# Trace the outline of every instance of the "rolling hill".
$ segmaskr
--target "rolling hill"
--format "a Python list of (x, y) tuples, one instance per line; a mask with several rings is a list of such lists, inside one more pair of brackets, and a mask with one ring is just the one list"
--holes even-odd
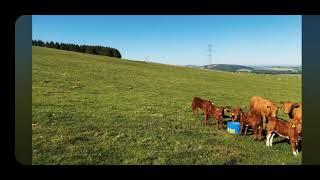
[[(301, 78), (292, 76), (243, 73), (236, 73), (213, 71), (145, 62), (128, 60), (38, 47), (32, 47), (32, 122), (33, 164), (203, 164), (301, 164), (301, 156), (293, 157), (290, 144), (280, 138), (275, 138), (275, 143), (273, 147), (266, 147), (265, 142), (255, 142), (252, 135), (242, 136), (229, 134), (225, 131), (218, 130), (211, 118), (209, 126), (204, 126), (204, 118), (202, 114), (192, 116), (191, 105), (192, 97), (197, 96), (211, 100), (219, 106), (243, 106), (246, 111), (249, 98), (253, 95), (260, 95), (276, 102), (283, 100), (301, 101)], [(288, 119), (281, 111), (280, 117)]]
[(302, 67), (300, 66), (249, 66), (230, 64), (211, 64), (209, 65), (200, 66), (196, 65), (186, 65), (185, 67), (197, 68), (201, 69), (216, 70), (231, 72), (250, 72), (258, 74), (301, 74), (302, 70)]
[(201, 68), (214, 70), (231, 71), (249, 71), (249, 72), (255, 69), (253, 68), (248, 66), (238, 65), (221, 64), (209, 64), (211, 65), (206, 65), (201, 67)]

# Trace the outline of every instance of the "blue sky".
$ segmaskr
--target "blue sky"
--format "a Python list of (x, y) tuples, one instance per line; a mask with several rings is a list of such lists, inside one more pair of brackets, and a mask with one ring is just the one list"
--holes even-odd
[(151, 15), (122, 15), (116, 16), (112, 15), (96, 16), (91, 15), (87, 16), (79, 15), (72, 16), (68, 15), (54, 15), (47, 16), (41, 15), (37, 15), (32, 17), (32, 38), (47, 41), (54, 41), (70, 43), (107, 46), (117, 48), (125, 59), (140, 60), (146, 60), (159, 63), (179, 65), (204, 65), (209, 63), (208, 52), (208, 47), (209, 43), (213, 43), (212, 54), (212, 63), (219, 64), (264, 65), (301, 65), (302, 27), (302, 23), (301, 16), (294, 15), (290, 16), (253, 16), (245, 15), (239, 16), (223, 15), (193, 15), (195, 16), (187, 15)]

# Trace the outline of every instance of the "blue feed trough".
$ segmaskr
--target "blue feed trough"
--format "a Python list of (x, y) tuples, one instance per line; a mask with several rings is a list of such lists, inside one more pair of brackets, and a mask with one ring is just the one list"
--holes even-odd
[(229, 121), (228, 123), (227, 121), (227, 131), (232, 134), (239, 134), (240, 132), (240, 123), (238, 122)]

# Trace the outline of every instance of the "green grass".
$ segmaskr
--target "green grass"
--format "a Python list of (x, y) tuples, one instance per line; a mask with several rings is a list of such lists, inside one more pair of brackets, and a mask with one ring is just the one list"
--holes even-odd
[[(212, 119), (210, 126), (204, 126), (204, 118), (202, 114), (193, 116), (191, 109), (192, 97), (197, 96), (214, 101), (216, 105), (227, 106), (247, 106), (251, 95), (259, 95), (277, 102), (282, 100), (301, 101), (301, 80), (294, 76), (253, 74), (247, 73), (233, 73), (196, 69), (151, 63), (133, 61), (45, 48), (33, 47), (32, 84), (33, 141), (33, 164), (221, 164), (301, 164), (301, 156), (293, 157), (290, 144), (286, 142), (276, 144), (272, 147), (266, 147), (265, 142), (255, 142), (252, 135), (240, 136), (229, 134), (225, 131), (218, 130)], [(280, 117), (288, 119), (281, 111)], [(275, 138), (275, 142), (282, 139)]]

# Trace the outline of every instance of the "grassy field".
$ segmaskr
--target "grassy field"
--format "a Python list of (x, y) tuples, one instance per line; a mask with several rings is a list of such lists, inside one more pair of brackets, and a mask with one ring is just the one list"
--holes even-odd
[[(293, 157), (290, 144), (280, 138), (275, 138), (276, 144), (272, 147), (266, 147), (265, 142), (253, 142), (253, 135), (241, 136), (229, 134), (225, 131), (218, 130), (212, 119), (210, 126), (204, 126), (204, 118), (202, 114), (193, 116), (191, 109), (192, 97), (197, 96), (214, 101), (216, 105), (227, 106), (243, 106), (247, 109), (249, 98), (253, 95), (260, 95), (276, 102), (283, 100), (301, 101), (301, 80), (294, 76), (253, 74), (247, 73), (234, 73), (204, 70), (158, 64), (124, 60), (106, 57), (38, 47), (33, 47), (32, 81), (33, 145), (33, 164), (219, 164), (301, 164), (301, 156)], [(280, 117), (288, 119), (281, 111)]]

